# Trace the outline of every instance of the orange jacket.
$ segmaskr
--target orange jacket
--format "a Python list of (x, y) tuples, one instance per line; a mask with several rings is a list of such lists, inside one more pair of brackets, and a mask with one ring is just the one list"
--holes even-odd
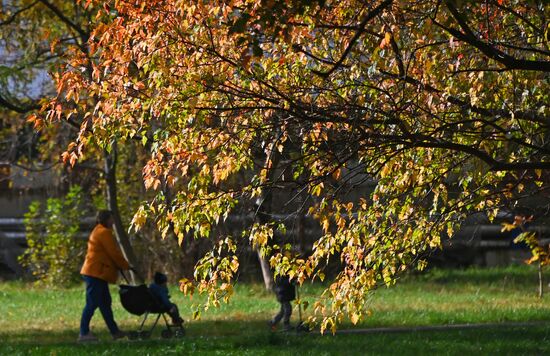
[(86, 258), (80, 272), (81, 274), (101, 279), (111, 283), (116, 283), (118, 276), (118, 270), (125, 270), (129, 269), (129, 265), (120, 250), (113, 235), (112, 230), (98, 223), (91, 233), (88, 241)]

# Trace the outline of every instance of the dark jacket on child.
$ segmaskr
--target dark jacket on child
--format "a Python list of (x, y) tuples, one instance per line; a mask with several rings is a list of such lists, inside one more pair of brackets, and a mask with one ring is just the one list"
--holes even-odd
[(288, 277), (284, 276), (280, 276), (275, 279), (274, 284), (274, 291), (276, 295), (279, 302), (288, 302), (293, 300), (296, 298), (295, 287), (289, 279)]
[(167, 310), (171, 309), (174, 304), (170, 301), (170, 297), (168, 289), (166, 285), (167, 278), (165, 274), (157, 272), (154, 277), (154, 283), (149, 284), (149, 289), (154, 296)]
[(156, 298), (163, 306), (167, 310), (171, 308), (173, 303), (170, 300), (168, 289), (166, 286), (163, 286), (153, 283), (149, 285), (149, 288), (152, 293)]

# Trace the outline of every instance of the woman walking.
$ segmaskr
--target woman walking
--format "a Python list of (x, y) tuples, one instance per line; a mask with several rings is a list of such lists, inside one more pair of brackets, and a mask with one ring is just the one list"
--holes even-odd
[(129, 265), (118, 246), (112, 232), (113, 219), (112, 212), (108, 210), (102, 210), (98, 212), (96, 219), (96, 225), (91, 233), (88, 241), (86, 258), (84, 263), (80, 272), (86, 284), (86, 303), (82, 313), (80, 328), (80, 333), (78, 341), (82, 342), (89, 341), (98, 341), (97, 337), (90, 332), (89, 324), (96, 309), (99, 308), (105, 322), (114, 340), (127, 336), (119, 329), (114, 319), (111, 306), (112, 300), (109, 290), (109, 283), (116, 283), (119, 270), (129, 270)]

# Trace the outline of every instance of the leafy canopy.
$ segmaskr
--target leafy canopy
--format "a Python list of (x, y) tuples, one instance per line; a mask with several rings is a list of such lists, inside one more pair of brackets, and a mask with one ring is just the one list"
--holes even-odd
[[(491, 0), (483, 2), (455, 1), (283, 1), (279, 0), (187, 1), (110, 1), (88, 1), (86, 6), (97, 9), (99, 21), (88, 42), (95, 60), (89, 73), (81, 67), (85, 59), (75, 54), (58, 78), (58, 94), (48, 114), (53, 121), (79, 114), (85, 118), (78, 138), (64, 157), (74, 163), (91, 142), (104, 143), (138, 138), (150, 148), (150, 157), (142, 172), (146, 187), (159, 193), (152, 201), (146, 202), (133, 218), (136, 229), (148, 219), (154, 219), (163, 232), (174, 231), (181, 239), (209, 237), (217, 241), (194, 269), (199, 291), (209, 291), (212, 304), (231, 295), (230, 283), (238, 268), (235, 236), (213, 236), (211, 228), (241, 206), (287, 190), (302, 198), (300, 204), (287, 203), (284, 208), (308, 212), (323, 228), (308, 256), (290, 255), (273, 238), (280, 226), (274, 216), (253, 225), (244, 237), (268, 257), (276, 273), (289, 275), (300, 282), (323, 277), (327, 261), (338, 261), (340, 269), (314, 307), (313, 322), (321, 322), (322, 330), (333, 329), (345, 316), (355, 323), (368, 313), (368, 293), (381, 284), (393, 284), (399, 273), (411, 266), (424, 268), (423, 254), (441, 245), (441, 235), (451, 235), (467, 212), (482, 211), (493, 217), (501, 206), (514, 202), (519, 195), (544, 191), (548, 161), (549, 90), (548, 7), (541, 1)], [(352, 199), (348, 193), (365, 182), (375, 182), (373, 190), (359, 199)], [(92, 110), (81, 111), (92, 98), (97, 103)], [(171, 199), (166, 199), (164, 185), (176, 192)], [(181, 288), (192, 288), (187, 280)]]

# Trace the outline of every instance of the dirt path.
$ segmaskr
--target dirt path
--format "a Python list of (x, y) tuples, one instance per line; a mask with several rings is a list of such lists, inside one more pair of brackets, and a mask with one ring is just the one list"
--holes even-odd
[(550, 321), (535, 321), (533, 322), (514, 322), (492, 323), (466, 324), (455, 324), (443, 325), (427, 326), (405, 327), (381, 327), (373, 328), (351, 329), (337, 330), (335, 334), (354, 334), (385, 333), (408, 332), (415, 332), (441, 330), (444, 331), (449, 330), (472, 329), (476, 329), (490, 327), (525, 327), (545, 325), (550, 324)]

